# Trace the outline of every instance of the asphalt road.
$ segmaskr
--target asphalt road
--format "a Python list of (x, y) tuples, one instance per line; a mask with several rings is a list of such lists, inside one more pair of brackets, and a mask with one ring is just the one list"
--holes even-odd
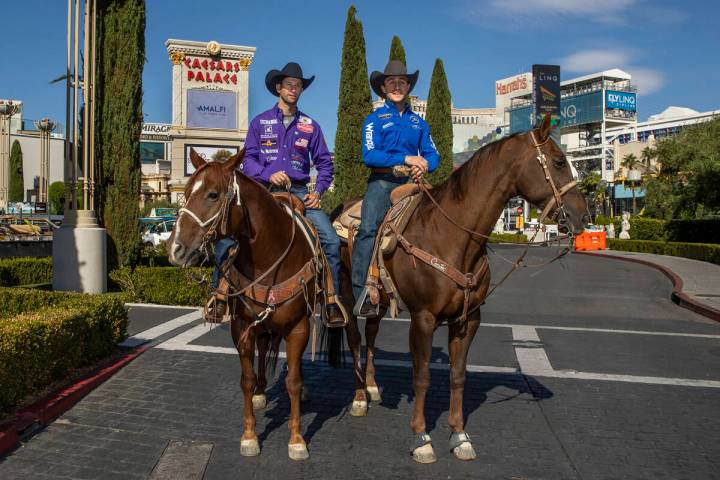
[[(238, 443), (242, 431), (240, 369), (226, 326), (211, 328), (202, 324), (196, 311), (170, 308), (131, 307), (130, 335), (153, 342), (151, 348), (40, 433), (31, 438), (0, 464), (0, 478), (159, 478), (160, 469), (181, 450), (185, 474), (204, 475), (204, 479), (247, 478), (480, 478), (527, 479), (716, 479), (720, 470), (720, 325), (670, 302), (671, 283), (659, 272), (641, 265), (588, 256), (572, 255), (543, 269), (521, 269), (494, 294), (483, 308), (483, 324), (470, 351), (465, 403), (468, 430), (479, 456), (473, 463), (456, 460), (446, 447), (450, 432), (447, 422), (449, 390), (445, 328), (436, 331), (433, 354), (432, 385), (425, 414), (439, 461), (432, 465), (415, 465), (409, 454), (409, 415), (413, 399), (408, 348), (408, 319), (384, 320), (378, 338), (378, 379), (383, 392), (383, 402), (371, 405), (368, 417), (354, 418), (346, 413), (353, 394), (353, 371), (304, 362), (304, 375), (312, 397), (303, 407), (303, 427), (311, 458), (298, 464), (287, 459), (287, 419), (289, 404), (284, 389), (282, 368), (270, 389), (268, 409), (257, 416), (262, 452), (258, 458), (241, 458)], [(526, 261), (534, 264), (552, 256), (553, 249), (533, 249)], [(492, 273), (498, 280), (509, 266), (492, 256)], [(511, 247), (496, 247), (497, 253), (514, 260), (519, 251)]]

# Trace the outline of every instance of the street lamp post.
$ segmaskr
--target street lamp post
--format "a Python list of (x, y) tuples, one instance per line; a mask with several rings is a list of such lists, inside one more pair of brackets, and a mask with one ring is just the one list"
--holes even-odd
[(41, 136), (41, 157), (40, 168), (39, 189), (37, 201), (47, 204), (48, 200), (49, 180), (50, 142), (50, 138), (52, 131), (56, 128), (56, 124), (47, 118), (43, 118), (43, 119), (34, 123), (40, 132)]
[(19, 105), (15, 104), (11, 101), (5, 102), (0, 100), (0, 209), (7, 210), (7, 206), (9, 201), (9, 188), (11, 141), (10, 129), (11, 127), (11, 118), (19, 111)]
[[(106, 230), (99, 227), (94, 209), (95, 200), (94, 195), (94, 147), (95, 43), (95, 12), (96, 0), (68, 0), (67, 38), (66, 101), (67, 132), (65, 149), (66, 197), (63, 225), (53, 236), (53, 289), (97, 293), (106, 292), (107, 286)], [(80, 136), (78, 116), (80, 94), (83, 102), (82, 149), (80, 151)], [(83, 35), (83, 78), (79, 78), (80, 34), (82, 29)], [(82, 175), (82, 209), (78, 209), (77, 184)], [(82, 161), (82, 173), (78, 175), (78, 167)], [(82, 3), (83, 24), (81, 29), (81, 4)]]

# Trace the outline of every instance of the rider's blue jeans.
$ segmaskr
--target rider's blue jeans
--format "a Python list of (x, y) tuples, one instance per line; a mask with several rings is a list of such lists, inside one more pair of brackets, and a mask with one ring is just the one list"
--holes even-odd
[[(332, 275), (336, 294), (340, 295), (340, 269), (341, 265), (340, 254), (340, 241), (338, 236), (328, 217), (322, 209), (305, 209), (305, 215), (317, 230), (320, 242), (328, 262)], [(216, 265), (220, 265), (223, 261), (227, 259), (229, 249), (236, 243), (231, 238), (224, 238), (216, 243), (215, 251)], [(302, 201), (308, 192), (306, 186), (295, 184), (291, 187), (290, 192)], [(216, 267), (213, 278), (213, 286), (215, 289), (219, 285), (220, 273), (219, 269)], [(270, 187), (270, 191), (285, 191), (285, 190), (274, 187)]]
[(391, 205), (390, 198), (390, 193), (393, 189), (406, 182), (407, 178), (399, 178), (389, 174), (372, 174), (368, 180), (368, 184), (361, 211), (361, 223), (353, 244), (352, 259), (352, 280), (353, 294), (358, 299), (365, 285), (377, 231)]

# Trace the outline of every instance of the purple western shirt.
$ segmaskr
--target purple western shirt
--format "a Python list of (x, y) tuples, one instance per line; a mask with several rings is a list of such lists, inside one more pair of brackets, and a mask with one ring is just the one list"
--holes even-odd
[(268, 184), (270, 177), (275, 172), (284, 171), (292, 181), (305, 183), (309, 182), (311, 162), (315, 167), (317, 172), (315, 192), (322, 194), (327, 190), (333, 179), (334, 169), (331, 155), (328, 149), (320, 126), (311, 118), (298, 110), (292, 122), (286, 129), (283, 123), (283, 112), (276, 106), (256, 116), (251, 122), (245, 144), (245, 155), (242, 166), (243, 173), (254, 179)]

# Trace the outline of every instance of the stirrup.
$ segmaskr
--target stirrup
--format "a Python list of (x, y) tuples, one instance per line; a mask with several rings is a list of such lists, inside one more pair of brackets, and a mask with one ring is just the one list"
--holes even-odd
[[(335, 302), (326, 302), (323, 306), (322, 316), (321, 317), (325, 326), (329, 328), (344, 328), (349, 322), (349, 316), (340, 298), (336, 295), (334, 295)], [(343, 319), (342, 323), (332, 323), (327, 312), (327, 308), (332, 305), (337, 308), (341, 315)]]
[(366, 285), (362, 291), (354, 306), (353, 310), (353, 314), (357, 317), (370, 318), (374, 318), (379, 316), (380, 308), (380, 304), (374, 305), (370, 302), (368, 295), (368, 289)]

